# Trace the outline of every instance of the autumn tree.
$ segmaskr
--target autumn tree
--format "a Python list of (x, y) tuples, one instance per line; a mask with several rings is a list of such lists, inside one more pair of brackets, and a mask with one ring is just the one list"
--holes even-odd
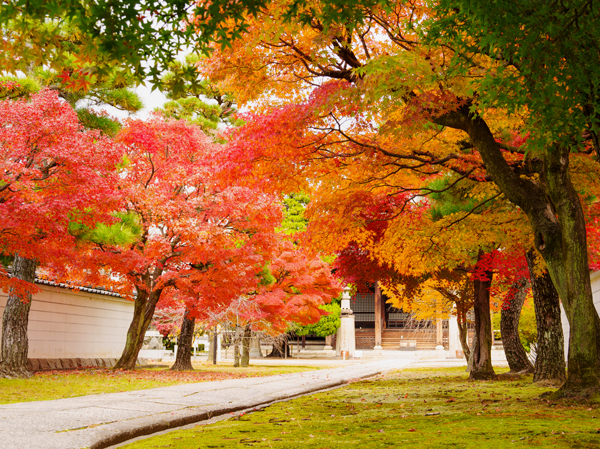
[[(328, 312), (321, 307), (331, 302), (333, 298), (339, 295), (341, 289), (338, 283), (333, 277), (328, 263), (324, 262), (315, 254), (293, 244), (288, 237), (280, 233), (276, 233), (277, 244), (269, 255), (268, 262), (257, 279), (256, 287), (227, 302), (214, 303), (209, 295), (199, 295), (195, 303), (199, 304), (198, 314), (215, 323), (232, 326), (236, 332), (234, 345), (238, 346), (241, 341), (247, 341), (250, 330), (273, 336), (284, 334), (292, 322), (301, 325), (314, 324)], [(244, 332), (246, 337), (242, 339)]]
[[(567, 310), (572, 330), (568, 380), (562, 390), (567, 394), (585, 394), (598, 388), (598, 354), (596, 342), (598, 319), (591, 300), (584, 216), (579, 198), (571, 180), (576, 178), (575, 166), (592, 168), (595, 162), (571, 151), (591, 139), (594, 121), (586, 110), (594, 110), (593, 98), (583, 95), (566, 97), (550, 87), (537, 90), (531, 74), (539, 73), (549, 87), (558, 76), (570, 92), (589, 92), (589, 86), (578, 73), (587, 73), (596, 55), (570, 60), (569, 64), (556, 63), (532, 67), (533, 53), (559, 59), (568, 54), (588, 55), (594, 26), (583, 27), (553, 52), (545, 48), (558, 40), (559, 27), (547, 30), (549, 24), (562, 23), (567, 27), (575, 16), (590, 25), (596, 16), (584, 3), (556, 10), (549, 8), (511, 9), (506, 3), (485, 10), (457, 2), (441, 2), (430, 6), (400, 3), (364, 9), (364, 23), (335, 22), (324, 27), (315, 8), (299, 8), (306, 15), (316, 12), (311, 22), (288, 23), (278, 4), (272, 3), (258, 19), (247, 17), (246, 42), (254, 48), (251, 56), (239, 48), (215, 49), (205, 74), (237, 94), (241, 103), (252, 101), (265, 114), (254, 119), (249, 130), (258, 131), (277, 122), (294, 130), (294, 140), (286, 140), (287, 148), (263, 137), (270, 136), (283, 143), (282, 134), (263, 133), (260, 147), (249, 141), (240, 144), (251, 158), (262, 163), (275, 159), (281, 163), (273, 169), (273, 178), (283, 173), (294, 174), (360, 174), (355, 180), (389, 185), (398, 192), (424, 188), (413, 180), (392, 177), (408, 170), (428, 176), (449, 171), (484, 184), (495, 183), (504, 196), (525, 212), (534, 235), (536, 248), (543, 256)], [(549, 110), (542, 110), (545, 100), (551, 103), (554, 116), (564, 116), (564, 110), (578, 110), (577, 117), (562, 128), (556, 125), (565, 121), (548, 119)], [(264, 101), (277, 93), (282, 109), (269, 108)], [(510, 19), (510, 33), (497, 21), (505, 12)], [(531, 145), (516, 142), (526, 135), (532, 136)], [(464, 22), (472, 33), (464, 33)]]
[[(195, 32), (193, 28), (182, 26), (194, 5), (175, 1), (169, 1), (160, 5), (150, 1), (129, 1), (116, 4), (90, 3), (78, 1), (33, 1), (10, 0), (3, 3), (0, 13), (0, 35), (4, 50), (0, 58), (4, 70), (14, 72), (21, 71), (25, 72), (32, 61), (62, 72), (70, 55), (75, 55), (76, 63), (70, 75), (73, 79), (85, 82), (97, 76), (103, 76), (111, 71), (109, 62), (122, 61), (140, 82), (149, 76), (155, 84), (160, 83), (160, 78), (165, 64), (174, 61), (185, 44), (190, 44)], [(63, 33), (65, 28), (69, 30), (68, 34)]]
[(85, 130), (79, 121), (76, 112), (53, 91), (43, 90), (26, 99), (0, 101), (0, 148), (3, 153), (2, 181), (0, 206), (3, 210), (0, 228), (3, 255), (12, 258), (12, 273), (0, 270), (0, 283), (9, 293), (3, 319), (1, 373), (3, 377), (26, 377), (30, 375), (27, 366), (27, 332), (31, 295), (37, 291), (34, 282), (36, 267), (53, 267), (57, 277), (63, 271), (60, 264), (72, 264), (77, 247), (76, 239), (69, 233), (69, 225), (74, 222), (89, 226), (96, 220), (110, 220), (109, 211), (116, 203), (116, 167), (121, 153), (118, 145), (96, 132)]
[[(282, 233), (293, 236), (296, 245), (300, 244), (300, 237), (307, 228), (308, 220), (305, 216), (305, 211), (310, 201), (310, 197), (305, 192), (286, 194), (283, 200), (284, 206), (284, 219), (279, 229)], [(341, 309), (338, 301), (334, 301), (321, 307), (328, 315), (322, 316), (318, 322), (304, 326), (300, 325), (292, 332), (298, 336), (304, 336), (312, 334), (322, 337), (332, 336), (340, 326), (340, 317)], [(273, 356), (280, 353), (276, 347), (273, 351)]]
[[(219, 186), (215, 179), (219, 154), (223, 149), (197, 127), (178, 121), (155, 117), (147, 122), (133, 121), (120, 133), (119, 140), (126, 148), (126, 156), (119, 182), (119, 188), (125, 199), (120, 212), (134, 214), (141, 230), (140, 238), (125, 249), (101, 244), (92, 256), (123, 284), (128, 285), (134, 295), (134, 315), (128, 332), (126, 346), (116, 367), (133, 369), (147, 329), (152, 319), (156, 305), (166, 289), (177, 289), (217, 301), (223, 298), (230, 298), (248, 290), (254, 282), (255, 274), (265, 262), (265, 257), (271, 244), (270, 233), (281, 216), (279, 208), (270, 197), (240, 186)], [(220, 277), (222, 282), (214, 282)]]
[[(80, 125), (88, 129), (97, 129), (105, 134), (114, 135), (122, 124), (105, 114), (94, 111), (91, 106), (110, 105), (122, 110), (134, 112), (142, 107), (141, 101), (137, 95), (129, 89), (131, 85), (131, 77), (125, 77), (123, 71), (113, 66), (110, 73), (104, 76), (96, 76), (82, 84), (77, 80), (70, 79), (69, 74), (74, 62), (73, 55), (67, 52), (72, 46), (71, 40), (65, 39), (60, 42), (67, 51), (65, 55), (64, 68), (62, 73), (58, 73), (54, 70), (40, 66), (36, 67), (31, 63), (27, 68), (27, 77), (0, 76), (0, 98), (15, 99), (28, 99), (33, 95), (44, 90), (51, 90), (68, 103), (76, 111)], [(57, 28), (64, 36), (73, 30), (63, 27)], [(16, 352), (27, 353), (27, 349), (23, 348)]]
[[(169, 100), (159, 110), (164, 116), (179, 120), (183, 120), (200, 128), (216, 142), (224, 142), (219, 130), (219, 126), (232, 126), (237, 123), (233, 116), (237, 110), (231, 98), (218, 90), (207, 80), (201, 79), (195, 65), (200, 58), (197, 54), (191, 54), (185, 57), (185, 62), (175, 61), (168, 66), (170, 70), (162, 76), (161, 81)], [(183, 311), (183, 319), (178, 342), (182, 350), (177, 355), (175, 363), (171, 369), (178, 370), (192, 370), (190, 352), (186, 348), (191, 347), (193, 338), (196, 317), (198, 316), (197, 305), (199, 298), (195, 300), (183, 302), (191, 308)], [(223, 278), (221, 282), (227, 282), (227, 278)], [(195, 78), (189, 78), (195, 74)], [(220, 282), (215, 278), (214, 282)]]
[[(581, 394), (596, 393), (599, 387), (599, 368), (600, 320), (592, 302), (589, 272), (585, 222), (581, 202), (570, 173), (570, 154), (585, 146), (586, 139), (594, 150), (597, 146), (597, 96), (590, 94), (590, 88), (598, 84), (600, 77), (596, 64), (600, 59), (600, 54), (588, 45), (597, 40), (597, 28), (593, 26), (599, 14), (586, 2), (575, 2), (556, 8), (549, 6), (539, 9), (537, 3), (527, 2), (516, 9), (502, 3), (491, 11), (484, 11), (458, 2), (440, 3), (441, 20), (434, 32), (443, 40), (458, 45), (458, 49), (468, 49), (467, 54), (458, 51), (454, 58), (462, 71), (465, 66), (463, 57), (489, 58), (496, 67), (507, 67), (487, 74), (477, 84), (483, 96), (472, 104), (479, 110), (488, 107), (502, 107), (510, 111), (527, 109), (529, 115), (523, 127), (535, 136), (527, 162), (532, 173), (540, 177), (535, 180), (521, 177), (510, 167), (486, 121), (474, 114), (473, 107), (437, 117), (435, 122), (465, 131), (481, 155), (488, 171), (507, 197), (526, 212), (535, 237), (535, 246), (546, 262), (549, 272), (563, 302), (571, 327), (568, 375), (562, 394)], [(469, 34), (468, 42), (446, 34), (457, 27), (459, 20), (461, 32)], [(574, 112), (567, 121), (556, 121), (568, 110)], [(515, 92), (514, 96), (501, 96), (499, 92)], [(492, 49), (485, 44), (491, 40), (495, 43)], [(557, 79), (561, 79), (560, 88), (555, 88)], [(571, 32), (565, 37), (563, 30), (569, 28)]]
[[(127, 0), (115, 4), (95, 3), (91, 6), (82, 1), (10, 0), (5, 2), (0, 12), (1, 37), (6, 49), (0, 62), (6, 70), (21, 70), (33, 59), (59, 69), (64, 59), (61, 42), (64, 37), (58, 30), (60, 24), (66, 23), (75, 30), (72, 40), (76, 48), (75, 54), (83, 61), (91, 55), (101, 55), (110, 60), (124, 61), (139, 81), (150, 78), (154, 85), (161, 86), (163, 68), (176, 60), (183, 48), (195, 47), (199, 52), (209, 51), (211, 42), (226, 48), (242, 37), (247, 27), (247, 15), (254, 16), (265, 9), (270, 2), (266, 0), (243, 0), (232, 4), (224, 0), (195, 2), (175, 0), (168, 0), (158, 4), (149, 0)], [(342, 20), (351, 23), (362, 20), (364, 13), (363, 7), (385, 3), (380, 0), (363, 0), (359, 2), (339, 3), (335, 1), (325, 3), (316, 10), (324, 23), (328, 24), (333, 20)], [(303, 4), (294, 2), (283, 8), (287, 21), (309, 22), (315, 12), (309, 4), (307, 12)], [(89, 73), (104, 73), (104, 65), (93, 65), (88, 68), (83, 63), (76, 76), (85, 76)], [(179, 81), (194, 80), (195, 76), (192, 69)]]
[[(490, 297), (494, 271), (491, 266), (484, 266), (485, 260), (490, 254), (490, 246), (500, 244), (499, 240), (488, 240), (479, 243), (479, 247), (477, 251), (477, 263), (471, 268), (473, 281), (473, 301), (475, 328), (474, 344), (470, 352), (470, 378), (475, 379), (482, 379), (495, 377), (491, 361), (491, 350), (493, 339), (490, 309)], [(434, 220), (441, 219), (446, 216), (453, 216), (469, 214), (480, 214), (490, 208), (498, 208), (493, 197), (487, 198), (482, 205), (472, 196), (474, 185), (468, 182), (456, 183), (451, 179), (440, 179), (429, 186), (434, 190), (430, 196), (433, 202), (431, 213)], [(479, 210), (474, 210), (477, 205)]]
[[(360, 185), (351, 188), (342, 182), (343, 189), (332, 188), (328, 198), (322, 197), (314, 202), (318, 209), (311, 224), (318, 243), (340, 248), (335, 264), (342, 276), (362, 282), (379, 282), (391, 302), (397, 307), (432, 318), (440, 308), (447, 314), (455, 301), (465, 355), (470, 353), (466, 340), (466, 313), (473, 305), (474, 287), (483, 288), (480, 301), (482, 310), (476, 310), (477, 331), (482, 332), (474, 349), (481, 357), (482, 363), (475, 363), (472, 377), (494, 377), (491, 361), (491, 323), (489, 313), (490, 285), (480, 285), (489, 281), (498, 268), (479, 252), (484, 248), (488, 254), (499, 248), (509, 249), (519, 245), (524, 223), (517, 210), (509, 204), (499, 202), (497, 193), (490, 194), (488, 188), (467, 180), (446, 176), (428, 184), (429, 195), (423, 197), (417, 202), (412, 194), (390, 196), (383, 187), (378, 194), (364, 191)], [(335, 225), (331, 221), (331, 212), (320, 217), (322, 209), (332, 211), (341, 208), (345, 213), (337, 215)], [(465, 278), (471, 278), (470, 293), (466, 294)]]

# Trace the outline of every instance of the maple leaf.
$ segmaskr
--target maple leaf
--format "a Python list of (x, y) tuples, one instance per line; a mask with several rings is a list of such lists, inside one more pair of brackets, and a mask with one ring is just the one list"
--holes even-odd
[(58, 75), (57, 76), (61, 81), (61, 83), (65, 85), (69, 85), (71, 81), (71, 72), (65, 69)]

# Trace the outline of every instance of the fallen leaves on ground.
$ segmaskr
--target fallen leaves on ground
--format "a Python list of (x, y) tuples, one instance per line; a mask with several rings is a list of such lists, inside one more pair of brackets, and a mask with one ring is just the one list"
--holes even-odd
[(134, 370), (115, 370), (103, 368), (82, 369), (74, 370), (54, 370), (39, 372), (29, 379), (0, 379), (0, 404), (59, 399), (95, 394), (110, 393), (146, 389), (188, 383), (205, 382), (283, 374), (291, 373), (321, 368), (306, 366), (297, 367), (281, 366), (252, 366), (245, 368), (234, 368), (229, 365), (218, 365), (201, 364), (195, 365), (196, 371), (171, 371), (166, 367), (142, 368)]
[(186, 383), (216, 381), (231, 379), (254, 377), (258, 375), (270, 375), (268, 374), (258, 374), (255, 372), (227, 372), (195, 371), (146, 370), (145, 369), (135, 370), (124, 370), (96, 369), (94, 370), (55, 370), (35, 373), (35, 376), (40, 378), (58, 376), (86, 376), (93, 375), (97, 377), (105, 377), (109, 379), (117, 378), (126, 379), (130, 381), (145, 380), (150, 380), (171, 381), (179, 383)]

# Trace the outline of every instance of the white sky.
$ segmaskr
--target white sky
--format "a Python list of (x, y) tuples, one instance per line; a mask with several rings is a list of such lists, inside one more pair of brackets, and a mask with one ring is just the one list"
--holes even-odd
[(135, 90), (140, 97), (144, 105), (144, 109), (137, 113), (137, 117), (142, 118), (146, 118), (149, 112), (153, 111), (154, 109), (162, 107), (167, 100), (166, 96), (158, 90), (151, 91), (151, 85), (149, 84), (146, 86), (142, 85), (138, 86)]

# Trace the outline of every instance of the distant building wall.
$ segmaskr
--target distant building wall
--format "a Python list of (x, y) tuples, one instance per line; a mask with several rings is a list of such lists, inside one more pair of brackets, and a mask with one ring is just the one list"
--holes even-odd
[[(600, 315), (600, 271), (595, 271), (590, 275), (591, 281), (591, 285), (593, 296), (593, 300), (595, 307)], [(565, 345), (565, 359), (569, 360), (568, 359), (568, 352), (570, 329), (568, 320), (564, 309), (561, 303), (561, 320), (563, 329)]]
[[(33, 297), (29, 318), (28, 334), (29, 342), (28, 358), (117, 358), (121, 356), (125, 344), (127, 331), (133, 315), (133, 302), (117, 297), (112, 293), (100, 294), (91, 292), (102, 292), (99, 290), (89, 289), (77, 291), (45, 285), (38, 285), (41, 291)], [(0, 313), (4, 312), (7, 295), (0, 291)]]

